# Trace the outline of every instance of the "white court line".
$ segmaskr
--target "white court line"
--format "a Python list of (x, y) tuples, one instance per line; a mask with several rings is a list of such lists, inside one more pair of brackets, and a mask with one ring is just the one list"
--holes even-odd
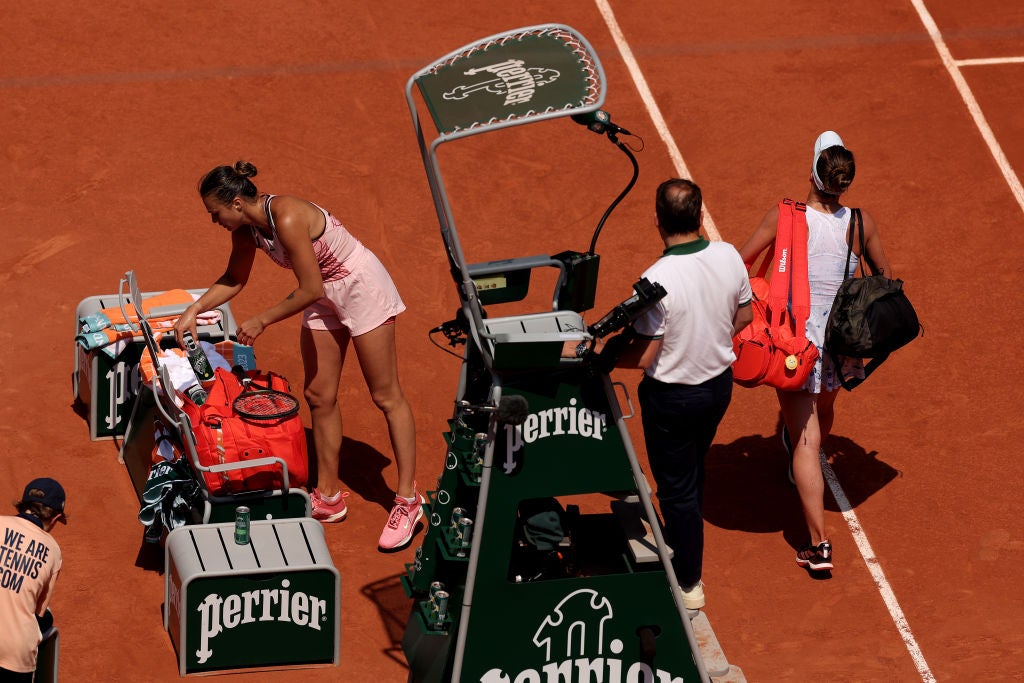
[[(936, 679), (931, 672), (913, 635), (906, 619), (863, 530), (834, 472), (827, 462), (823, 462), (823, 472), (865, 562), (888, 610), (913, 660), (924, 683), (934, 683)], [(659, 134), (666, 145), (678, 173), (684, 177), (690, 177), (685, 163), (652, 95), (628, 44), (624, 37), (607, 0), (594, 0), (602, 15), (633, 78), (642, 99), (649, 112)], [(711, 239), (721, 239), (709, 215), (705, 210), (705, 227)]]
[[(653, 121), (659, 136), (668, 149), (673, 165), (679, 177), (693, 179), (642, 73), (622, 32), (607, 0), (594, 0), (606, 23), (638, 90), (639, 94)], [(704, 209), (704, 228), (709, 238), (714, 241), (722, 240), (705, 202)]]
[(981, 58), (954, 60), (953, 63), (957, 66), (994, 65), (1020, 63), (1024, 63), (1024, 57), (1003, 57), (1001, 58)]
[(1003, 152), (978, 104), (945, 43), (940, 31), (926, 8), (922, 0), (911, 0), (931, 38), (949, 74), (956, 86), (975, 123), (1018, 203), (1022, 211), (1024, 211), (1024, 188)]
[(854, 511), (831, 466), (826, 460), (821, 459), (823, 474), (850, 530), (852, 535), (887, 608), (924, 683), (935, 683), (936, 679), (930, 670), (896, 598), (892, 589)]

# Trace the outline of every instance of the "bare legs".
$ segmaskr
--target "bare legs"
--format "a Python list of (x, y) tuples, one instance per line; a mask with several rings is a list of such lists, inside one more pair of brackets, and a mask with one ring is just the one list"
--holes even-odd
[(354, 345), (364, 377), (375, 405), (382, 411), (386, 420), (398, 471), (398, 495), (407, 498), (413, 497), (415, 490), (415, 458), (416, 438), (413, 414), (399, 383), (395, 337), (395, 324), (384, 324), (367, 333), (353, 338)]
[(793, 446), (793, 473), (810, 537), (810, 544), (815, 545), (829, 539), (824, 516), (824, 483), (819, 456), (820, 447), (832, 429), (836, 391), (813, 394), (804, 391), (796, 392), (777, 391), (779, 403)]
[(343, 435), (341, 413), (337, 398), (342, 367), (344, 362), (350, 336), (347, 330), (315, 331), (301, 327), (300, 346), (305, 369), (304, 396), (309, 406), (318, 468), (317, 487), (323, 496), (328, 497), (340, 492), (341, 486), (338, 476), (340, 451)]
[(415, 477), (415, 427), (412, 412), (399, 384), (394, 324), (384, 324), (365, 334), (352, 338), (346, 330), (319, 331), (302, 327), (301, 346), (305, 369), (304, 394), (310, 410), (318, 467), (317, 487), (323, 496), (329, 497), (341, 489), (338, 470), (343, 431), (341, 413), (337, 398), (341, 374), (350, 338), (354, 345), (363, 375), (375, 404), (384, 413), (398, 470), (398, 494), (408, 498), (413, 496)]

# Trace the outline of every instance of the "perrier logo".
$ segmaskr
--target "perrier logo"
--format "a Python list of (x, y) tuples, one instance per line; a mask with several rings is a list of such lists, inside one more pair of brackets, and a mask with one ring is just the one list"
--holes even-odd
[(280, 588), (264, 588), (223, 596), (211, 592), (197, 607), (201, 620), (199, 649), (195, 653), (198, 663), (203, 664), (213, 656), (212, 641), (221, 633), (244, 625), (262, 622), (274, 622), (291, 624), (297, 627), (321, 631), (321, 624), (328, 620), (327, 601), (316, 596), (302, 592), (289, 590), (290, 580), (282, 579)]

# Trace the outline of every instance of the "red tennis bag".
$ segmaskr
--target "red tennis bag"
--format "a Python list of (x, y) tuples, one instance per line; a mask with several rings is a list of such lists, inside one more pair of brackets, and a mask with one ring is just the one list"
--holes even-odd
[[(806, 205), (786, 198), (780, 203), (778, 224), (773, 257), (763, 259), (757, 274), (751, 277), (753, 322), (733, 338), (733, 347), (736, 359), (733, 365), (733, 379), (737, 384), (747, 387), (766, 385), (789, 391), (802, 389), (819, 355), (817, 347), (806, 338), (806, 322), (810, 312), (810, 296), (807, 272), (807, 242)], [(770, 281), (765, 279), (769, 261), (775, 265)]]
[[(243, 418), (233, 411), (233, 401), (244, 389), (236, 374), (218, 367), (205, 404), (198, 406), (187, 397), (183, 397), (183, 408), (192, 423), (199, 463), (204, 466), (253, 460), (268, 457), (281, 458), (287, 465), (290, 487), (305, 487), (308, 479), (308, 464), (306, 434), (299, 415), (275, 420), (251, 420)], [(283, 472), (279, 463), (220, 472), (202, 472), (210, 494), (219, 495), (249, 491), (278, 489), (283, 486)], [(275, 373), (248, 373), (255, 384), (290, 393), (290, 387), (286, 379)]]

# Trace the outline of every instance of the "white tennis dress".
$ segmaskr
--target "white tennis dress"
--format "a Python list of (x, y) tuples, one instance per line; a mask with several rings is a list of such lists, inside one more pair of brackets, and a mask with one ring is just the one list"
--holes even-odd
[[(819, 357), (803, 389), (812, 393), (819, 393), (823, 390), (832, 391), (841, 386), (834, 364), (823, 349), (826, 326), (835, 296), (844, 278), (844, 272), (855, 273), (859, 260), (856, 254), (851, 254), (848, 272), (846, 268), (847, 237), (852, 211), (845, 206), (833, 214), (821, 212), (808, 206), (806, 213), (808, 229), (808, 274), (810, 290), (810, 315), (806, 324), (806, 335), (819, 349)], [(842, 358), (844, 374), (863, 377), (863, 364), (861, 360)]]

